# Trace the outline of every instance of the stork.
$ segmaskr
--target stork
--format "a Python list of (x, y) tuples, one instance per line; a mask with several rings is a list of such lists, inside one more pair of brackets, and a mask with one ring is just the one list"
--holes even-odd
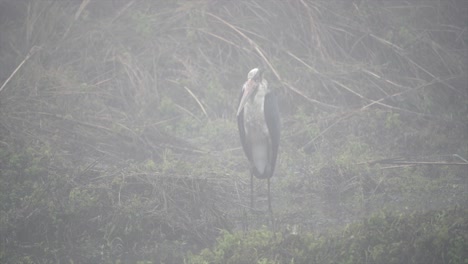
[(253, 178), (254, 176), (260, 179), (267, 179), (268, 189), (268, 210), (272, 212), (270, 192), (270, 178), (273, 176), (276, 162), (280, 138), (280, 125), (278, 105), (276, 95), (268, 87), (268, 83), (263, 77), (263, 70), (255, 68), (248, 73), (247, 80), (243, 85), (238, 108), (237, 113), (238, 128), (243, 149), (250, 163), (251, 189), (251, 208), (254, 209), (253, 184)]

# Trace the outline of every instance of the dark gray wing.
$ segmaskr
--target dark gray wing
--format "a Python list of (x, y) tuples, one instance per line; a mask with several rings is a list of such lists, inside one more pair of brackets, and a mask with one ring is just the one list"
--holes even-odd
[[(244, 110), (242, 110), (237, 117), (238, 129), (240, 137), (241, 142), (243, 147), (244, 152), (248, 159), (251, 163), (253, 162), (251, 153), (250, 144), (246, 141), (246, 137), (244, 125)], [(239, 99), (239, 105), (243, 94), (242, 90)]]
[(280, 130), (281, 130), (279, 114), (279, 109), (276, 94), (273, 92), (268, 92), (265, 97), (264, 108), (265, 118), (271, 139), (272, 147), (271, 174), (273, 175), (274, 170), (276, 162), (278, 150), (280, 139)]

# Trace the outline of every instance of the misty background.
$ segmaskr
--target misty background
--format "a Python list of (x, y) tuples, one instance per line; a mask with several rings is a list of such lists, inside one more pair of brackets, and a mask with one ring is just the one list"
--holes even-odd
[[(461, 0), (370, 1), (278, 0), (198, 0), (194, 1), (106, 0), (59, 1), (0, 0), (0, 263), (366, 263), (468, 263), (468, 239), (468, 2)], [(250, 211), (249, 166), (239, 140), (235, 113), (241, 88), (251, 68), (265, 67), (265, 77), (279, 97), (282, 131), (279, 155), (272, 183), (273, 226), (267, 213), (266, 181), (255, 180), (258, 212)]]

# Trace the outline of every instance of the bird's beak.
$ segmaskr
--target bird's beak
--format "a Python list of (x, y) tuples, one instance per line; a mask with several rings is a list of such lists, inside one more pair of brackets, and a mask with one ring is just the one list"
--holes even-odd
[(244, 87), (244, 89), (243, 93), (237, 112), (237, 117), (243, 109), (248, 99), (251, 95), (255, 89), (258, 84), (252, 79), (248, 79)]

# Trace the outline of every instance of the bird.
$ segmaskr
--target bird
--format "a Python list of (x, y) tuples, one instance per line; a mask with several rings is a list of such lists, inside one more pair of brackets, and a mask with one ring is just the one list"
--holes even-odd
[(270, 194), (270, 179), (274, 173), (280, 140), (280, 122), (279, 109), (276, 94), (268, 86), (268, 82), (263, 78), (264, 70), (257, 68), (250, 70), (247, 76), (247, 80), (243, 85), (239, 100), (237, 111), (237, 120), (240, 139), (245, 154), (250, 164), (250, 176), (251, 180), (250, 184), (251, 190), (251, 209), (254, 209), (253, 184), (253, 177), (261, 179), (267, 179), (268, 190), (268, 210), (272, 213), (271, 199)]

